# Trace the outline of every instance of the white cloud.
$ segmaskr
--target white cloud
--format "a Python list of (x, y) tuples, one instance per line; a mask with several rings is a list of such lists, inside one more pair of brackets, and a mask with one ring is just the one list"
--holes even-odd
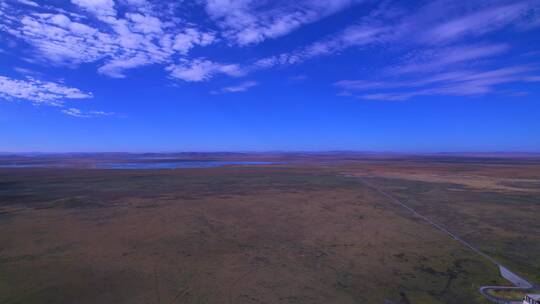
[(73, 0), (73, 3), (84, 9), (82, 13), (89, 12), (99, 18), (93, 21), (83, 16), (79, 16), (66, 12), (53, 14), (49, 12), (45, 13), (31, 13), (23, 12), (18, 19), (14, 7), (7, 7), (14, 12), (8, 15), (0, 11), (0, 15), (7, 17), (0, 21), (0, 31), (4, 31), (34, 46), (36, 58), (44, 62), (59, 65), (67, 65), (74, 66), (85, 63), (97, 63), (101, 65), (97, 70), (102, 74), (114, 77), (125, 77), (125, 70), (153, 64), (169, 65), (178, 60), (178, 56), (183, 57), (187, 56), (190, 50), (197, 46), (207, 46), (215, 42), (215, 33), (202, 31), (192, 24), (188, 24), (175, 17), (159, 11), (162, 16), (155, 16), (146, 9), (140, 11), (139, 6), (148, 7), (147, 1), (125, 2), (131, 5), (137, 5), (136, 12), (129, 12), (132, 8), (128, 6), (127, 11), (123, 17), (116, 17), (115, 2), (103, 0), (96, 1), (86, 0)]
[(190, 82), (196, 82), (209, 80), (211, 78), (216, 74), (224, 74), (235, 77), (242, 76), (246, 73), (237, 64), (223, 64), (204, 59), (194, 59), (196, 60), (189, 61), (185, 60), (179, 64), (167, 66), (167, 69), (172, 77), (184, 80)]
[(145, 6), (149, 5), (148, 1), (146, 0), (123, 0), (125, 1), (129, 4), (135, 6)]
[(90, 117), (87, 115), (82, 113), (79, 109), (75, 108), (67, 108), (69, 109), (65, 109), (61, 110), (61, 112), (67, 115), (73, 116), (74, 117), (85, 118)]
[(36, 47), (41, 55), (47, 59), (59, 64), (67, 62), (70, 63), (77, 63), (97, 61), (111, 53), (115, 52), (118, 48), (111, 36), (81, 23), (71, 21), (68, 16), (56, 14), (35, 14), (26, 16), (21, 19), (19, 28), (10, 28), (9, 32), (14, 35), (25, 40)]
[(113, 112), (97, 111), (90, 111), (88, 112), (90, 115), (99, 116), (110, 116), (116, 114)]
[(405, 100), (417, 96), (439, 95), (460, 96), (467, 96), (491, 93), (496, 91), (497, 86), (510, 83), (539, 81), (540, 77), (535, 74), (535, 70), (529, 67), (523, 66), (516, 66), (486, 70), (461, 70), (443, 73), (429, 74), (423, 77), (406, 80), (390, 80), (378, 81), (356, 80), (342, 80), (335, 83), (334, 85), (344, 90), (341, 94), (352, 96), (357, 96), (364, 99), (383, 100)]
[[(181, 8), (187, 3), (140, 0), (73, 0), (62, 8), (47, 4), (38, 5), (29, 0), (16, 0), (27, 5), (13, 5), (9, 2), (0, 0), (0, 31), (11, 35), (32, 46), (33, 62), (41, 62), (47, 65), (67, 65), (71, 67), (87, 63), (95, 64), (100, 74), (118, 78), (126, 77), (127, 70), (150, 65), (160, 65), (175, 78), (187, 81), (205, 81), (218, 74), (241, 76), (250, 71), (282, 65), (298, 64), (310, 59), (338, 54), (349, 48), (364, 49), (374, 46), (395, 51), (395, 61), (399, 64), (381, 68), (381, 72), (406, 74), (433, 73), (458, 65), (474, 64), (505, 52), (510, 46), (501, 44), (472, 44), (464, 38), (483, 38), (488, 34), (502, 29), (523, 30), (540, 25), (539, 0), (493, 1), (475, 1), (459, 2), (444, 0), (429, 1), (425, 4), (413, 7), (389, 1), (366, 3), (366, 13), (352, 24), (332, 34), (317, 38), (303, 46), (293, 45), (289, 51), (241, 64), (221, 64), (222, 59), (200, 59), (201, 54), (193, 54), (195, 48), (220, 44), (219, 52), (210, 52), (219, 56), (223, 49), (241, 46), (253, 46), (259, 42), (284, 36), (304, 26), (344, 10), (357, 3), (367, 2), (362, 0), (309, 0), (287, 1), (225, 0), (197, 0), (192, 5), (202, 5), (210, 20), (202, 20), (198, 14), (191, 15)], [(190, 18), (197, 18), (197, 23), (190, 22)], [(17, 41), (9, 36), (7, 41)]]
[(259, 82), (253, 81), (246, 81), (234, 86), (230, 86), (222, 88), (220, 91), (214, 92), (212, 92), (216, 94), (221, 93), (235, 93), (244, 92), (248, 90), (253, 87), (257, 86)]
[(116, 16), (116, 11), (114, 7), (114, 0), (71, 0), (72, 3), (91, 13), (92, 13), (99, 17)]
[(523, 16), (526, 12), (531, 9), (531, 4), (535, 1), (523, 1), (514, 3), (507, 5), (503, 5), (485, 8), (470, 14), (460, 16), (437, 25), (435, 27), (427, 29), (420, 38), (428, 43), (436, 43), (452, 41), (467, 36), (476, 36), (499, 29), (510, 24)]
[(132, 22), (132, 27), (135, 32), (139, 32), (147, 34), (151, 33), (155, 33), (159, 34), (163, 31), (162, 26), (163, 26), (161, 22), (158, 18), (152, 16), (148, 16), (136, 13), (137, 14), (126, 14), (127, 18)]
[(14, 67), (13, 70), (22, 75), (27, 76), (42, 76), (43, 74), (27, 68), (19, 67)]
[(509, 45), (501, 44), (493, 44), (489, 45), (485, 44), (483, 45), (460, 45), (449, 47), (431, 49), (427, 49), (416, 53), (406, 58), (405, 62), (396, 66), (390, 67), (386, 72), (390, 74), (418, 73), (431, 72), (443, 69), (449, 66), (455, 67), (466, 62), (469, 66), (473, 60), (480, 60), (498, 55), (500, 55), (510, 49)]
[(243, 0), (206, 0), (206, 10), (208, 14), (224, 31), (224, 35), (234, 42), (240, 45), (246, 45), (258, 43), (270, 38), (276, 38), (287, 34), (297, 29), (303, 25), (317, 21), (323, 18), (340, 11), (357, 2), (362, 1), (348, 0), (303, 0), (292, 2), (287, 2), (277, 1), (274, 3), (265, 1)]
[[(294, 64), (301, 63), (312, 58), (337, 54), (346, 49), (353, 47), (363, 47), (387, 45), (394, 45), (405, 49), (412, 47), (416, 49), (429, 48), (422, 52), (425, 62), (422, 67), (416, 63), (406, 66), (401, 66), (401, 71), (420, 69), (426, 69), (440, 67), (457, 62), (463, 62), (499, 54), (509, 48), (505, 45), (464, 45), (456, 47), (448, 47), (448, 44), (458, 42), (470, 36), (479, 36), (500, 30), (506, 26), (514, 25), (523, 29), (530, 28), (537, 23), (540, 27), (540, 9), (535, 8), (540, 2), (536, 0), (524, 0), (506, 5), (499, 2), (489, 5), (480, 5), (476, 2), (466, 3), (457, 3), (441, 0), (437, 0), (417, 9), (415, 14), (407, 10), (388, 7), (388, 2), (381, 2), (379, 8), (364, 16), (354, 25), (349, 26), (335, 34), (322, 38), (303, 47), (297, 48), (291, 51), (259, 59), (254, 64), (254, 68), (268, 68), (278, 65)], [(429, 56), (434, 57), (431, 62), (427, 62)]]
[(134, 57), (120, 58), (116, 58), (109, 61), (99, 68), (98, 71), (99, 73), (115, 78), (124, 78), (125, 76), (124, 71), (128, 69), (146, 65), (152, 63), (152, 60), (145, 55), (144, 53), (140, 53), (135, 55)]
[(297, 64), (313, 58), (335, 54), (347, 48), (352, 47), (368, 46), (374, 43), (379, 42), (384, 40), (388, 30), (386, 27), (375, 25), (354, 25), (350, 26), (333, 36), (321, 39), (306, 46), (292, 51), (273, 56), (260, 59), (254, 63), (254, 68), (268, 68), (277, 65)]
[(0, 97), (7, 99), (15, 99), (26, 100), (37, 104), (62, 105), (64, 100), (71, 99), (82, 99), (91, 98), (93, 94), (84, 92), (76, 88), (68, 87), (62, 84), (58, 83), (41, 81), (30, 77), (28, 77), (24, 80), (13, 79), (4, 76), (0, 76)]
[(36, 2), (28, 0), (16, 0), (20, 3), (30, 6), (35, 7), (39, 7), (39, 6)]
[(183, 32), (179, 33), (174, 37), (174, 41), (172, 43), (172, 48), (182, 54), (185, 54), (192, 48), (196, 45), (205, 46), (212, 44), (215, 40), (214, 34), (209, 32), (200, 32), (193, 28), (186, 28)]
[(82, 110), (75, 108), (67, 108), (69, 109), (65, 109), (61, 110), (62, 113), (71, 116), (79, 118), (88, 118), (104, 116), (110, 116), (115, 114), (112, 112), (97, 111), (93, 111), (83, 112)]

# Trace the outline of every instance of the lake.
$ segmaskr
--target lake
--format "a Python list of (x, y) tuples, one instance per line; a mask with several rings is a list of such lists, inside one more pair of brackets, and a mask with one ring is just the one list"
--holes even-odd
[(235, 165), (240, 166), (262, 165), (277, 164), (277, 162), (253, 161), (216, 161), (210, 160), (198, 161), (194, 160), (158, 161), (146, 161), (129, 161), (107, 162), (85, 163), (77, 163), (50, 161), (51, 162), (20, 162), (0, 163), (0, 168), (79, 168), (102, 169), (171, 169), (194, 168), (210, 168)]

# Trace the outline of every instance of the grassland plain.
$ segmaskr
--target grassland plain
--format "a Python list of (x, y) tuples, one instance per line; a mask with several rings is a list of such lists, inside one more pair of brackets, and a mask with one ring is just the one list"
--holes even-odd
[(387, 163), (373, 163), (365, 165), (356, 164), (357, 170), (352, 169), (360, 176), (366, 176), (373, 184), (406, 203), (419, 212), (429, 217), (476, 246), (481, 250), (533, 282), (540, 282), (540, 223), (537, 218), (540, 213), (540, 164), (537, 160), (525, 159), (510, 160), (506, 159), (487, 160), (483, 159), (468, 160), (453, 159), (444, 161), (432, 162), (423, 161), (417, 162), (391, 161)]
[[(515, 193), (481, 191), (459, 183), (426, 182), (414, 174), (449, 177), (457, 165), (408, 160), (406, 169), (402, 160), (386, 161), (349, 159), (345, 162), (340, 158), (335, 162), (307, 162), (269, 166), (171, 170), (10, 169), (0, 169), (0, 303), (340, 303), (486, 303), (477, 291), (480, 286), (504, 284), (495, 267), (430, 226), (392, 204), (384, 197), (349, 174), (367, 177), (380, 187), (414, 204), (496, 257), (502, 259), (533, 280), (539, 249), (533, 245), (523, 254), (524, 241), (533, 241), (540, 234), (537, 224), (525, 231), (518, 221), (532, 222), (539, 205), (535, 202), (534, 181), (539, 177), (531, 172), (531, 166), (507, 165), (514, 175), (503, 185), (522, 189), (524, 180), (528, 190)], [(478, 174), (466, 170), (471, 179)], [(494, 218), (503, 212), (504, 218)]]

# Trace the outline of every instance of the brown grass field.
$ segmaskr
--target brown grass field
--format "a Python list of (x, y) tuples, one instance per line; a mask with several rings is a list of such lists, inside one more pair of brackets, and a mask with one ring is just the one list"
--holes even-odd
[[(540, 284), (540, 158), (504, 156), (415, 156), (343, 154), (307, 155), (244, 155), (241, 159), (282, 161), (271, 165), (165, 170), (97, 170), (82, 165), (71, 168), (0, 168), (0, 304), (64, 303), (150, 303), (154, 304), (201, 303), (487, 303), (477, 291), (481, 285), (509, 284), (499, 277), (496, 267), (366, 185), (365, 181), (396, 197), (449, 229), (529, 280)], [(234, 158), (238, 155), (216, 155), (212, 158)]]

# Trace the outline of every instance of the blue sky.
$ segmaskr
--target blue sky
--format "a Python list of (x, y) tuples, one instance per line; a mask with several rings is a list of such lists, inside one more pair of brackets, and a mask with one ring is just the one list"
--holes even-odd
[(208, 151), (345, 150), (425, 152), (460, 151), (540, 151), (540, 1), (525, 0), (411, 1), (302, 0), (297, 1), (211, 0), (179, 1), (129, 0), (80, 0), (62, 1), (0, 0), (0, 151), (36, 151), (51, 152), (82, 151)]

